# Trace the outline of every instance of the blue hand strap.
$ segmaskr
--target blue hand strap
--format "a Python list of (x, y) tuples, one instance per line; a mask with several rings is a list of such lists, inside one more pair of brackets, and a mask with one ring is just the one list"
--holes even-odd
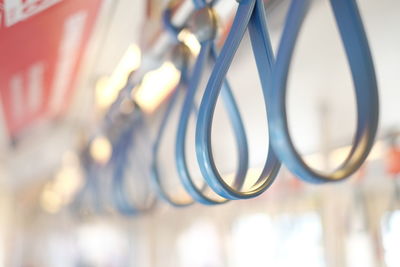
[[(189, 117), (193, 109), (195, 97), (206, 64), (207, 58), (215, 59), (217, 55), (216, 50), (213, 44), (214, 40), (206, 40), (201, 45), (201, 49), (195, 64), (193, 73), (190, 80), (182, 108), (178, 127), (178, 131), (176, 141), (176, 159), (177, 167), (180, 179), (186, 190), (197, 202), (207, 205), (221, 204), (226, 202), (228, 199), (216, 200), (206, 196), (203, 191), (197, 188), (189, 172), (186, 160), (186, 137), (188, 126)], [(234, 181), (234, 188), (242, 188), (248, 167), (248, 147), (244, 127), (235, 101), (229, 85), (225, 80), (223, 86), (223, 97), (224, 103), (233, 126), (238, 152), (238, 167)]]
[[(138, 129), (143, 129), (144, 125), (140, 111), (136, 110), (128, 128), (122, 133), (114, 147), (112, 162), (114, 163), (114, 173), (112, 181), (112, 195), (115, 206), (120, 213), (130, 216), (149, 211), (154, 208), (156, 202), (154, 197), (150, 194), (149, 195), (150, 200), (147, 200), (145, 205), (139, 206), (132, 203), (129, 200), (125, 190), (126, 168), (127, 164), (135, 164), (137, 167), (136, 174), (139, 175), (142, 173), (138, 170), (144, 167), (139, 165), (140, 158), (134, 159), (137, 162), (129, 161), (129, 151), (132, 149), (139, 149), (134, 147), (134, 142)], [(146, 179), (145, 175), (141, 178)]]
[[(203, 204), (210, 205), (225, 203), (227, 199), (212, 199), (205, 194), (205, 188), (198, 188), (190, 175), (186, 160), (185, 147), (189, 116), (195, 109), (194, 99), (208, 58), (215, 60), (217, 56), (216, 50), (213, 44), (214, 35), (213, 33), (216, 29), (215, 21), (212, 15), (212, 11), (209, 6), (203, 1), (197, 5), (203, 8), (195, 11), (193, 15), (194, 20), (190, 21), (194, 23), (195, 30), (203, 30), (201, 37), (205, 39), (201, 41), (201, 49), (196, 61), (193, 72), (188, 82), (188, 86), (179, 121), (176, 143), (176, 162), (179, 177), (185, 189), (195, 201)], [(223, 100), (233, 127), (238, 151), (238, 168), (234, 180), (233, 186), (239, 189), (243, 186), (248, 168), (248, 147), (244, 127), (234, 98), (228, 83), (225, 80), (223, 90)], [(175, 104), (178, 93), (176, 90), (171, 99), (165, 112), (155, 144), (154, 154), (157, 155), (158, 146), (166, 123), (172, 108)], [(183, 206), (191, 204), (193, 201), (185, 203), (178, 203), (167, 196), (166, 192), (162, 190), (158, 193), (169, 203), (175, 206)], [(155, 161), (153, 167), (154, 180), (160, 185), (159, 176)], [(170, 20), (167, 24), (170, 26)], [(163, 188), (159, 186), (159, 190)], [(204, 29), (198, 27), (205, 27)]]
[(152, 151), (153, 157), (151, 167), (151, 177), (158, 195), (162, 200), (171, 205), (175, 207), (182, 207), (190, 205), (194, 203), (192, 199), (185, 201), (179, 201), (174, 199), (168, 194), (163, 185), (160, 176), (157, 161), (159, 151), (164, 132), (170, 117), (173, 109), (177, 102), (179, 94), (180, 89), (186, 85), (185, 79), (186, 73), (186, 68), (182, 68), (181, 79), (177, 87), (172, 94), (162, 117), (160, 125), (154, 142)]
[(127, 162), (127, 158), (128, 150), (124, 147), (130, 147), (132, 142), (133, 136), (132, 137), (133, 131), (127, 131), (122, 134), (117, 142), (113, 147), (113, 151), (111, 161), (113, 169), (112, 186), (112, 199), (115, 206), (117, 210), (121, 213), (125, 215), (135, 215), (139, 213), (139, 209), (135, 205), (129, 204), (127, 198), (123, 189), (123, 185), (125, 170), (125, 165)]
[(286, 111), (286, 102), (287, 78), (293, 52), (299, 31), (308, 8), (309, 0), (295, 0), (291, 3), (283, 33), (271, 82), (272, 91), (269, 96), (270, 104), (270, 115), (269, 119), (272, 138), (272, 144), (281, 161), (296, 175), (307, 182), (318, 183), (341, 180), (349, 176), (357, 170), (365, 160), (372, 148), (378, 125), (379, 109), (378, 91), (374, 68), (368, 43), (356, 2), (352, 0), (330, 0), (331, 4), (347, 56), (353, 78), (353, 82), (355, 89), (358, 116), (356, 132), (351, 150), (345, 161), (333, 173), (325, 174), (314, 170), (307, 165), (296, 150), (289, 134)]
[[(85, 183), (76, 196), (71, 206), (74, 212), (78, 212), (85, 208), (92, 209), (91, 211), (95, 213), (100, 214), (104, 212), (102, 200), (100, 196), (100, 191), (98, 179), (96, 171), (97, 167), (92, 161), (87, 150), (85, 150), (81, 155), (81, 159), (85, 181)], [(84, 202), (88, 200), (92, 202), (88, 202), (90, 203)]]
[(233, 188), (224, 181), (217, 169), (213, 158), (211, 142), (211, 132), (213, 117), (218, 96), (220, 92), (228, 70), (231, 63), (246, 30), (248, 27), (261, 82), (265, 105), (267, 102), (267, 83), (271, 76), (273, 61), (273, 54), (266, 25), (264, 6), (262, 0), (241, 0), (233, 22), (232, 29), (228, 35), (220, 54), (217, 59), (203, 96), (199, 110), (199, 114), (196, 127), (196, 152), (199, 165), (202, 173), (209, 186), (218, 194), (223, 197), (229, 199), (239, 199), (252, 198), (257, 196), (264, 192), (273, 182), (280, 168), (280, 163), (275, 154), (270, 143), (267, 159), (261, 174), (257, 181), (249, 191), (243, 192)]
[[(305, 181), (316, 183), (342, 180), (356, 171), (364, 161), (371, 150), (378, 126), (379, 108), (378, 92), (373, 64), (367, 40), (355, 0), (331, 0), (331, 4), (345, 49), (352, 74), (356, 94), (358, 119), (353, 145), (349, 155), (343, 164), (331, 174), (324, 174), (312, 169), (304, 162), (292, 143), (287, 124), (286, 107), (286, 98), (287, 78), (293, 52), (299, 31), (308, 9), (310, 0), (293, 0), (289, 9), (276, 61), (273, 54), (267, 29), (263, 0), (241, 0), (230, 32), (219, 56), (217, 56), (211, 40), (204, 41), (191, 78), (182, 111), (178, 129), (176, 148), (176, 157), (179, 176), (183, 185), (193, 199), (185, 202), (179, 202), (172, 199), (164, 189), (160, 180), (156, 160), (161, 139), (172, 110), (176, 102), (180, 89), (175, 90), (162, 120), (156, 140), (153, 146), (152, 179), (161, 198), (174, 206), (184, 206), (192, 204), (193, 200), (209, 205), (223, 203), (230, 199), (254, 198), (264, 192), (273, 182), (279, 170), (281, 161), (295, 174)], [(243, 124), (226, 77), (227, 72), (244, 34), (248, 28), (262, 88), (266, 111), (268, 105), (270, 140), (267, 158), (261, 175), (249, 191), (240, 191), (248, 168), (248, 157), (247, 144)], [(218, 172), (213, 157), (211, 145), (211, 130), (216, 103), (222, 88), (224, 102), (234, 129), (239, 157), (239, 166), (236, 173), (236, 178), (232, 186), (227, 184)], [(196, 187), (188, 170), (185, 154), (185, 142), (189, 116), (195, 107), (194, 99), (207, 57), (215, 59), (215, 64), (200, 105), (196, 129), (196, 153), (200, 169), (208, 185), (224, 199), (220, 201), (209, 198), (204, 193), (204, 187), (200, 189)], [(141, 209), (130, 203), (123, 191), (123, 167), (126, 162), (126, 151), (127, 143), (121, 142), (116, 149), (121, 151), (116, 154), (115, 159), (118, 165), (113, 182), (117, 209), (126, 214), (137, 214)], [(97, 192), (92, 167), (86, 171), (88, 176), (84, 192), (88, 188)], [(180, 87), (186, 86), (186, 69), (183, 69), (181, 77)], [(175, 36), (181, 30), (170, 24), (170, 30)], [(168, 10), (164, 15), (165, 23), (170, 21)], [(124, 136), (124, 140), (133, 138)], [(199, 0), (198, 5), (205, 5)]]

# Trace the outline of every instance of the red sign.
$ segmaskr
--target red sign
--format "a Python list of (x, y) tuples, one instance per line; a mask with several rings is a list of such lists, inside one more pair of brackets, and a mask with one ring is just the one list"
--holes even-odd
[(92, 32), (99, 9), (101, 0), (0, 0), (0, 96), (5, 122), (10, 135), (16, 135), (39, 119), (46, 118), (51, 118), (63, 112), (67, 106), (72, 94), (80, 62), (86, 45)]

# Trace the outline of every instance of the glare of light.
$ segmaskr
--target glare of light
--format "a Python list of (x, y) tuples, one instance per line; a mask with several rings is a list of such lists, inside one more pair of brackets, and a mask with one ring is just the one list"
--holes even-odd
[(111, 156), (112, 152), (112, 147), (110, 141), (106, 138), (102, 136), (100, 136), (95, 138), (92, 142), (90, 146), (90, 153), (93, 159), (97, 162), (103, 164), (107, 163)]
[(139, 68), (141, 61), (141, 53), (140, 49), (136, 44), (130, 45), (113, 72), (109, 77), (105, 76), (100, 78), (96, 85), (96, 102), (97, 106), (101, 109), (105, 109), (109, 107), (115, 100), (118, 95), (119, 91), (122, 89), (126, 82), (129, 74), (133, 71)]
[(376, 141), (369, 155), (368, 156), (367, 160), (372, 161), (380, 159), (382, 159), (382, 158), (384, 154), (385, 149), (385, 145), (383, 141)]
[[(243, 189), (248, 190), (250, 189), (257, 183), (258, 179), (259, 178), (262, 171), (262, 169), (260, 168), (249, 168), (247, 172), (245, 182), (243, 188)], [(233, 174), (228, 178), (232, 178), (230, 180), (230, 184), (234, 179), (235, 175)]]
[(184, 43), (190, 50), (193, 55), (196, 56), (200, 53), (201, 46), (198, 40), (195, 35), (188, 30), (187, 29), (183, 29), (179, 32), (178, 36), (178, 40)]
[[(345, 146), (336, 149), (331, 152), (330, 155), (333, 164), (338, 165), (344, 161), (348, 155), (351, 149), (351, 146)], [(381, 159), (384, 152), (384, 143), (381, 141), (377, 141), (374, 145), (369, 154), (367, 159), (368, 161), (372, 161)]]
[(150, 113), (154, 111), (162, 102), (173, 90), (178, 84), (180, 79), (180, 71), (170, 62), (165, 62), (161, 67), (155, 70), (148, 72), (143, 78), (142, 82), (136, 90), (135, 88), (133, 97), (137, 104), (141, 107), (144, 112)]
[(304, 161), (311, 166), (324, 166), (324, 155), (321, 153), (312, 153), (314, 154), (309, 154), (304, 156)]
[(66, 151), (63, 156), (61, 168), (59, 170), (56, 174), (53, 180), (49, 181), (45, 186), (42, 192), (40, 200), (41, 205), (43, 209), (47, 212), (52, 213), (56, 213), (64, 206), (71, 202), (76, 192), (80, 189), (83, 184), (83, 179), (82, 174), (80, 170), (80, 166), (79, 159), (76, 153), (71, 151)]
[(72, 199), (75, 193), (80, 189), (83, 184), (83, 179), (80, 173), (76, 167), (68, 166), (69, 167), (64, 167), (60, 169), (56, 176), (55, 180), (53, 184), (53, 190), (58, 193), (62, 197), (62, 201), (64, 205), (69, 203)]
[(351, 146), (345, 146), (333, 150), (330, 154), (331, 161), (334, 166), (336, 166), (342, 163), (348, 156), (351, 149)]
[(108, 107), (111, 103), (114, 93), (108, 86), (109, 78), (108, 76), (102, 76), (97, 80), (95, 90), (96, 103), (99, 108), (104, 109)]
[(44, 189), (41, 195), (40, 202), (42, 208), (47, 212), (52, 214), (56, 213), (61, 209), (62, 205), (62, 199), (61, 195), (54, 191), (49, 184)]

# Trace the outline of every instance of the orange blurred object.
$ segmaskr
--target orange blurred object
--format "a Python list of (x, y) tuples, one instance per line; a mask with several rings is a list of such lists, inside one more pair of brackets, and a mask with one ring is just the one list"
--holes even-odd
[(386, 164), (386, 168), (388, 173), (391, 174), (400, 174), (400, 148), (396, 147), (393, 147), (392, 149), (391, 147), (387, 155)]

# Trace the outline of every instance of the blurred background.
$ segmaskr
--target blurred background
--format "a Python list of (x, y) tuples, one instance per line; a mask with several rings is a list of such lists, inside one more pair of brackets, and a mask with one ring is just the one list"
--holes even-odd
[[(177, 199), (186, 200), (190, 197), (179, 182), (174, 159), (175, 136), (183, 95), (179, 96), (166, 127), (158, 155), (152, 154), (152, 146), (172, 92), (179, 82), (181, 73), (174, 63), (176, 55), (171, 52), (176, 41), (163, 27), (162, 12), (171, 3), (161, 0), (0, 0), (0, 266), (20, 267), (62, 267), (183, 266), (199, 267), (288, 266), (329, 267), (337, 266), (400, 267), (400, 181), (400, 117), (399, 113), (400, 89), (400, 2), (396, 0), (357, 0), (372, 52), (380, 92), (380, 115), (379, 130), (375, 145), (363, 167), (349, 179), (339, 183), (319, 185), (305, 184), (283, 167), (275, 183), (260, 197), (250, 200), (232, 201), (224, 205), (208, 206), (197, 204), (182, 208), (175, 208), (159, 200), (154, 208), (151, 203), (155, 193), (148, 170), (155, 157), (166, 192)], [(356, 125), (357, 114), (351, 74), (330, 5), (328, 0), (313, 0), (301, 31), (290, 70), (287, 101), (290, 133), (298, 150), (312, 167), (322, 171), (332, 170), (341, 164), (349, 151)], [(228, 74), (244, 123), (249, 145), (250, 167), (246, 180), (257, 179), (268, 152), (268, 130), (260, 84), (249, 40), (245, 35)], [(213, 149), (218, 169), (229, 180), (237, 165), (234, 134), (223, 105), (218, 100), (212, 134)], [(130, 140), (127, 159), (123, 165), (125, 182), (123, 187), (127, 201), (148, 208), (138, 214), (120, 211), (115, 204), (115, 194), (112, 190), (115, 146), (118, 139)], [(290, 0), (265, 0), (266, 11), (273, 49), (277, 49)], [(222, 47), (237, 7), (237, 1), (221, 0), (215, 6), (218, 22), (217, 45)], [(199, 185), (202, 180), (196, 159), (194, 143), (195, 121), (193, 116), (189, 123), (186, 153), (190, 169)], [(183, 26), (194, 7), (190, 0), (174, 2), (172, 23)], [(189, 66), (193, 65), (200, 44), (191, 32), (182, 30), (177, 38), (190, 49)], [(213, 65), (208, 64), (197, 97), (198, 104)], [(109, 114), (117, 106), (119, 114)], [(117, 102), (127, 92), (123, 102)]]

